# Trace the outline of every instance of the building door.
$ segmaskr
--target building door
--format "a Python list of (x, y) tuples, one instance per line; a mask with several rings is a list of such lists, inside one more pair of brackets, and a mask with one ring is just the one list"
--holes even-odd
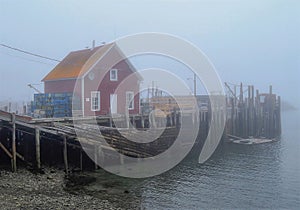
[(111, 114), (113, 114), (117, 113), (117, 94), (110, 94), (110, 106)]

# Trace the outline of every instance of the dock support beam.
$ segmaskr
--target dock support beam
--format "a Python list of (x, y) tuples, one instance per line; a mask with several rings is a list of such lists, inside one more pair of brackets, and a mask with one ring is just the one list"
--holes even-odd
[(64, 159), (65, 171), (68, 176), (68, 165), (67, 150), (67, 139), (66, 135), (63, 135), (64, 147), (63, 153)]
[(123, 165), (124, 165), (124, 158), (123, 154), (119, 154), (120, 156), (120, 164)]
[(95, 164), (94, 165), (96, 171), (98, 168), (98, 145), (95, 145), (94, 148), (94, 162)]
[(35, 131), (35, 136), (36, 152), (36, 163), (37, 169), (40, 169), (41, 168), (40, 153), (40, 133), (39, 128), (36, 128)]
[(12, 113), (12, 171), (15, 172), (16, 172), (17, 168), (16, 159), (16, 122), (15, 124), (16, 118), (15, 113)]
[(83, 158), (82, 149), (80, 149), (80, 171), (84, 170), (83, 169)]
[(141, 115), (141, 128), (145, 128), (145, 123), (143, 115)]
[(130, 117), (128, 111), (128, 109), (125, 113), (125, 124), (126, 128), (129, 128), (130, 126)]

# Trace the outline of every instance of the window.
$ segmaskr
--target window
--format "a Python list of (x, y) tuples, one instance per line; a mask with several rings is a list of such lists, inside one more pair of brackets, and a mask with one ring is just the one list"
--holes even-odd
[(91, 111), (99, 111), (100, 109), (100, 91), (92, 91), (91, 94)]
[(134, 108), (134, 93), (131, 91), (127, 91), (126, 94), (126, 106), (127, 106), (129, 110), (133, 110)]
[(118, 79), (118, 70), (116, 69), (111, 69), (110, 72), (110, 81), (117, 81)]

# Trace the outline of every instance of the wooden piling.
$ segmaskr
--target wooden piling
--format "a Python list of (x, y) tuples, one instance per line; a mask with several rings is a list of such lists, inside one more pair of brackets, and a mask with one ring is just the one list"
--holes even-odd
[(256, 111), (255, 118), (256, 116), (255, 125), (256, 133), (254, 134), (258, 137), (260, 137), (262, 133), (261, 134), (262, 126), (262, 113), (260, 103), (260, 99), (259, 90), (256, 90), (256, 96), (255, 103)]
[(251, 94), (250, 98), (251, 96), (250, 111), (250, 121), (251, 119), (250, 123), (251, 127), (250, 125), (250, 134), (253, 136), (255, 136), (255, 108), (254, 99), (255, 101), (254, 96), (254, 87), (253, 85), (249, 88), (251, 88)]
[(82, 150), (83, 149), (80, 149), (80, 153), (79, 156), (80, 154), (79, 160), (80, 158), (80, 171), (84, 170), (83, 169), (83, 159), (82, 155), (83, 157)]
[(278, 96), (278, 103), (277, 101), (278, 105), (277, 110), (277, 116), (278, 114), (277, 119), (277, 125), (278, 123), (277, 129), (278, 133), (277, 134), (278, 136), (281, 135), (281, 128), (282, 130), (281, 125), (281, 98), (282, 97)]
[(36, 154), (36, 163), (37, 169), (40, 169), (41, 167), (40, 152), (40, 133), (39, 128), (36, 128), (35, 131), (35, 138)]
[(244, 84), (240, 83), (240, 91), (239, 102), (242, 103), (243, 103), (243, 85)]
[(16, 172), (17, 168), (16, 159), (16, 122), (15, 124), (16, 118), (15, 113), (12, 113), (12, 140), (12, 171), (15, 172)]
[(150, 116), (149, 121), (151, 119), (151, 127), (153, 128), (157, 128), (157, 126), (155, 117), (155, 113), (154, 110), (151, 114), (151, 117)]
[(123, 154), (119, 154), (120, 160), (120, 164), (123, 165), (124, 165), (124, 155)]
[(67, 151), (67, 136), (65, 135), (63, 135), (63, 141), (64, 143), (63, 154), (64, 161), (65, 171), (68, 176), (68, 159), (67, 154), (68, 156)]
[(270, 117), (270, 138), (273, 138), (276, 132), (275, 127), (276, 126), (275, 119), (275, 115), (276, 99), (276, 95), (272, 94), (272, 91), (270, 92), (271, 94), (270, 96), (271, 100)]
[(96, 171), (98, 168), (98, 145), (95, 145), (94, 148), (94, 167)]
[(130, 119), (128, 110), (125, 111), (125, 116), (126, 128), (129, 128), (130, 124)]
[(132, 124), (135, 129), (136, 127), (136, 119), (134, 118), (136, 118), (135, 114), (132, 118), (132, 122), (133, 120)]
[(143, 120), (145, 120), (143, 115), (141, 115), (141, 128), (145, 128), (145, 121)]
[(112, 121), (113, 117), (112, 119), (112, 113), (109, 119), (109, 123), (111, 128), (113, 127), (113, 119)]

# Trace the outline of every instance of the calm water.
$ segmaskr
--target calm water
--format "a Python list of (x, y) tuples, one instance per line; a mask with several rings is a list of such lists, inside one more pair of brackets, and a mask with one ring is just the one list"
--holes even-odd
[[(201, 165), (189, 160), (184, 161), (174, 169), (159, 176), (142, 180), (127, 179), (114, 176), (101, 172), (97, 173), (97, 182), (90, 186), (86, 187), (86, 192), (96, 196), (108, 199), (120, 207), (129, 208), (139, 207), (147, 209), (209, 209), (213, 208), (230, 209), (234, 208), (243, 209), (272, 208), (279, 209), (299, 209), (300, 203), (300, 112), (284, 112), (282, 118), (283, 133), (281, 141), (273, 143), (257, 145), (241, 145), (223, 144), (210, 160), (203, 165)], [(130, 193), (123, 193), (127, 190)]]

